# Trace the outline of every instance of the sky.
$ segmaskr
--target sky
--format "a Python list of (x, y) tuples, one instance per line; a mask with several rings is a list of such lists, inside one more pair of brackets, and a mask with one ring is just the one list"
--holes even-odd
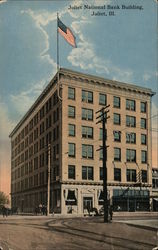
[[(57, 67), (56, 63), (57, 51), (57, 13), (58, 11), (60, 20), (71, 29), (76, 38), (77, 48), (71, 47), (60, 35), (59, 40), (59, 55), (60, 67), (66, 68), (81, 72), (95, 75), (110, 79), (138, 85), (144, 87), (150, 88), (158, 94), (157, 75), (158, 77), (157, 58), (157, 0), (151, 0), (84, 0), (64, 1), (60, 0), (38, 1), (29, 0), (25, 1), (13, 0), (1, 0), (0, 3), (0, 189), (8, 194), (10, 191), (10, 145), (9, 134), (53, 77), (56, 72)], [(158, 166), (158, 140), (157, 136), (158, 126), (158, 97), (157, 94), (153, 97), (152, 104), (152, 122), (153, 130), (152, 134), (153, 142), (153, 167)], [(102, 6), (107, 9), (94, 9), (93, 6)], [(109, 11), (114, 11), (114, 15), (109, 15)], [(93, 10), (95, 14), (103, 13), (103, 15), (93, 15)]]

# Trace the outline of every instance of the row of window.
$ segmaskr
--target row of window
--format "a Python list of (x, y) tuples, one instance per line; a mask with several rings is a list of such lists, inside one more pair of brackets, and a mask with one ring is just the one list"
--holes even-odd
[[(82, 112), (81, 116), (82, 120), (93, 121), (93, 111), (92, 109), (82, 108)], [(126, 115), (126, 126), (129, 127), (136, 127), (136, 118), (137, 117), (133, 116)], [(71, 118), (75, 118), (76, 116), (75, 106), (73, 106), (69, 105), (68, 108), (68, 117)], [(114, 113), (113, 116), (113, 124), (117, 125), (121, 125), (121, 115), (117, 113)], [(146, 119), (145, 118), (141, 118), (140, 122), (140, 126), (142, 129), (146, 129), (147, 125)]]
[[(126, 172), (126, 178), (127, 182), (147, 182), (147, 171), (145, 170), (141, 170), (141, 172), (137, 174), (135, 169), (127, 169)], [(94, 180), (94, 171), (93, 166), (82, 166), (82, 180)], [(68, 165), (68, 179), (76, 179), (76, 174), (75, 165)], [(114, 181), (120, 181), (121, 183), (121, 169), (119, 168), (114, 168)], [(103, 180), (103, 169), (104, 168), (100, 167), (100, 180)]]
[[(34, 126), (38, 124), (39, 120), (40, 120), (51, 110), (52, 106), (55, 106), (58, 102), (57, 92), (56, 91), (53, 95), (53, 97), (50, 97), (48, 101), (45, 104), (29, 123), (18, 135), (12, 143), (12, 147), (16, 146), (20, 141), (22, 139), (32, 130)], [(85, 102), (89, 103), (93, 103), (93, 92), (84, 90), (82, 90), (82, 101)], [(126, 110), (129, 110), (136, 111), (136, 105), (135, 100), (126, 99)], [(114, 96), (113, 99), (113, 107), (116, 108), (121, 108), (121, 101), (120, 97)], [(106, 94), (100, 93), (99, 96), (99, 104), (102, 105), (106, 105), (107, 103), (107, 98)], [(75, 88), (68, 87), (68, 98), (74, 100), (75, 100)], [(140, 110), (142, 113), (146, 113), (147, 109), (147, 103), (145, 102), (141, 102), (140, 105)]]
[[(30, 160), (30, 157), (33, 157), (33, 153), (34, 154), (38, 152), (38, 143), (35, 143), (33, 148), (33, 146), (31, 146), (28, 151), (27, 149), (25, 152), (25, 155), (24, 153), (20, 155), (14, 160), (12, 160), (12, 169), (15, 168), (20, 165), (26, 161)], [(52, 158), (53, 160), (57, 160), (59, 156), (59, 144), (55, 144), (54, 146), (53, 144), (52, 151)], [(40, 156), (40, 163), (39, 162), (40, 167), (44, 166), (44, 163), (42, 164), (41, 162), (44, 162), (44, 157), (44, 153), (43, 152)], [(45, 147), (44, 142), (44, 136), (40, 141), (40, 145), (41, 149)], [(46, 161), (46, 165), (48, 162), (47, 158), (48, 154), (46, 148), (45, 149)], [(37, 164), (34, 163), (34, 167), (35, 166), (37, 165), (37, 169), (38, 167), (38, 162), (37, 160)], [(35, 159), (37, 158), (39, 157), (35, 157)], [(30, 163), (32, 161), (31, 159)]]
[[(49, 98), (49, 99), (43, 106), (40, 110), (32, 119), (29, 123), (18, 135), (15, 139), (16, 140), (12, 141), (12, 148), (17, 145), (20, 141), (22, 139), (32, 130), (34, 126), (36, 126), (41, 119), (51, 110), (53, 106), (55, 106), (58, 102), (57, 90), (53, 95), (53, 96)], [(57, 116), (57, 114), (53, 114), (54, 120), (56, 120), (55, 116)], [(58, 109), (57, 112), (58, 114)], [(49, 122), (50, 124), (50, 121)]]
[[(136, 164), (136, 150), (132, 149), (126, 149), (126, 162), (135, 162)], [(121, 161), (121, 149), (119, 148), (114, 148), (114, 161)], [(147, 163), (147, 151), (143, 150), (141, 150), (141, 163)]]
[[(93, 145), (82, 144), (82, 158), (91, 159), (93, 159), (94, 153), (94, 149)], [(129, 162), (135, 162), (136, 164), (136, 150), (132, 149), (126, 149), (126, 161)], [(68, 143), (68, 156), (71, 157), (75, 157), (76, 155), (76, 144), (74, 143)], [(121, 163), (121, 148), (116, 148), (115, 146), (114, 151), (114, 161), (120, 161)], [(141, 150), (141, 163), (147, 163), (147, 151), (143, 150)], [(103, 157), (103, 151), (101, 148), (100, 153), (100, 159), (104, 158)]]
[[(93, 139), (93, 133), (94, 135), (93, 129), (94, 131), (93, 127), (86, 126), (82, 126), (82, 132), (81, 130), (82, 135), (82, 139), (83, 138)], [(127, 132), (126, 135), (126, 143), (131, 143), (136, 144), (136, 133), (131, 132)], [(74, 137), (76, 134), (76, 126), (73, 124), (68, 124), (68, 135)], [(114, 139), (114, 141), (119, 142), (121, 142), (121, 131), (113, 131)], [(147, 135), (145, 134), (141, 134), (141, 143), (142, 145), (146, 145), (147, 141)], [(102, 139), (103, 135), (103, 132), (102, 128), (100, 128), (99, 139)], [(106, 132), (107, 134), (107, 131)]]
[[(33, 133), (30, 134), (28, 138), (27, 136), (25, 139), (25, 143), (23, 140), (15, 149), (12, 150), (12, 159), (22, 152), (22, 151), (28, 147), (30, 148), (24, 152), (26, 155), (28, 150), (30, 151), (29, 156), (32, 156), (34, 151), (34, 154), (38, 152), (40, 148), (40, 150), (46, 147), (47, 144), (55, 141), (59, 138), (59, 126), (56, 126), (53, 130), (47, 133), (46, 136), (41, 138), (39, 142), (38, 141), (34, 143), (35, 144), (31, 146), (29, 145), (35, 141), (33, 139)], [(37, 137), (36, 139), (39, 139), (38, 132), (38, 128), (36, 128), (34, 132), (35, 132), (34, 135), (38, 136)], [(35, 136), (34, 138), (35, 140)]]
[[(15, 192), (24, 190), (30, 188), (35, 187), (39, 185), (43, 185), (47, 183), (48, 178), (48, 174), (47, 171), (43, 172), (38, 173), (40, 174), (36, 174), (33, 176), (31, 176), (13, 184), (12, 185), (12, 192)], [(59, 167), (57, 166), (55, 166), (52, 170), (50, 174), (52, 175), (50, 177), (52, 181), (54, 181), (56, 180), (56, 176), (59, 175)]]
[[(93, 103), (93, 93), (92, 91), (82, 90), (82, 102), (91, 103)], [(127, 99), (126, 100), (126, 110), (136, 111), (136, 104), (135, 100)], [(102, 93), (99, 93), (99, 104), (102, 105), (106, 105), (107, 103), (107, 95)], [(113, 99), (113, 107), (116, 108), (121, 108), (121, 101), (120, 97), (114, 96)], [(68, 88), (68, 99), (75, 100), (75, 88), (69, 87)], [(141, 102), (140, 105), (140, 110), (142, 113), (146, 113), (147, 105), (147, 103), (145, 102)]]
[[(35, 158), (34, 161), (32, 160), (29, 161), (29, 163), (27, 163), (24, 165), (23, 165), (14, 171), (12, 171), (11, 175), (12, 181), (16, 180), (21, 177), (25, 177), (24, 176), (34, 172), (33, 169), (34, 167), (34, 170), (38, 169), (40, 163), (40, 167), (43, 167), (44, 165), (44, 159), (46, 162), (46, 164), (48, 164), (48, 160), (47, 155), (44, 155), (44, 152), (41, 156), (40, 154), (40, 162), (38, 162), (38, 157)], [(53, 169), (56, 168), (58, 168), (57, 175), (59, 171), (59, 165), (53, 165)], [(54, 169), (53, 171), (55, 171)]]

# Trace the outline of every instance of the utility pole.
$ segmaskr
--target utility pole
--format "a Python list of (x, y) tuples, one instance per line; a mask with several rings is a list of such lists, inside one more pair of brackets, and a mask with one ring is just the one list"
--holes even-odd
[(95, 119), (101, 119), (95, 124), (102, 123), (103, 134), (102, 139), (102, 145), (101, 149), (103, 150), (103, 185), (104, 203), (104, 222), (108, 223), (108, 203), (107, 186), (107, 168), (106, 164), (107, 160), (107, 148), (108, 146), (106, 144), (107, 135), (106, 134), (106, 123), (108, 118), (111, 118), (108, 116), (107, 118), (107, 113), (110, 111), (106, 109), (111, 106), (109, 105), (105, 107), (104, 107), (95, 113), (102, 113)]
[(48, 145), (48, 175), (47, 190), (47, 216), (49, 216), (50, 212), (50, 165), (51, 151), (51, 147), (49, 143)]

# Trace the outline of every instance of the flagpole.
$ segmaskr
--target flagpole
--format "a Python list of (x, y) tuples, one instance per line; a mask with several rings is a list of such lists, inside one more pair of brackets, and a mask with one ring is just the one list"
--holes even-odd
[(57, 72), (59, 69), (59, 38), (58, 25), (58, 11), (57, 13)]
[(59, 19), (58, 15), (58, 11), (57, 14), (57, 92), (59, 100), (62, 101), (62, 99), (60, 95), (60, 91), (59, 76), (59, 68), (60, 70), (59, 63), (59, 39), (58, 24), (58, 17)]

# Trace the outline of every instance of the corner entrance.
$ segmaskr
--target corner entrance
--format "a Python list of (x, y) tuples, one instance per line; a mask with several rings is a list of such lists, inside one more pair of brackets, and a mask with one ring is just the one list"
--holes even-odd
[(83, 197), (83, 212), (87, 211), (86, 212), (88, 211), (86, 210), (91, 210), (93, 207), (93, 197)]

